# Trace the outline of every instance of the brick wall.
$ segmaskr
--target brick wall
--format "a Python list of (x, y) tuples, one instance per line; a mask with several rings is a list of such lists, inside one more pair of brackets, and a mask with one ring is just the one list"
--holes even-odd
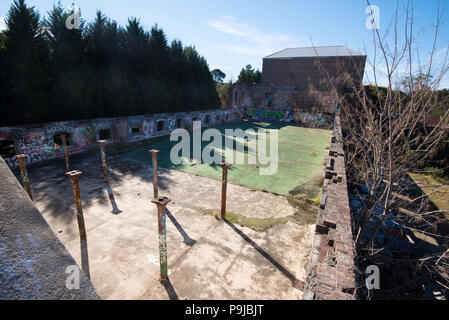
[(308, 273), (305, 287), (304, 298), (308, 300), (343, 300), (354, 299), (354, 293), (356, 285), (355, 279), (354, 252), (354, 245), (352, 233), (351, 220), (346, 177), (346, 173), (339, 111), (336, 112), (333, 135), (332, 136), (322, 195), (308, 268)]
[[(231, 96), (229, 106), (235, 108), (263, 108), (286, 109), (300, 109), (308, 112), (312, 112), (316, 113), (321, 112), (333, 113), (335, 110), (336, 102), (330, 98), (326, 98), (326, 95), (331, 96), (326, 92), (318, 91), (312, 88), (307, 88), (300, 85), (274, 84), (263, 84), (234, 84), (230, 93)], [(269, 96), (271, 100), (271, 105), (267, 105)]]
[(343, 56), (341, 57), (312, 57), (290, 58), (265, 58), (263, 61), (263, 66), (262, 83), (271, 83), (291, 85), (301, 85), (305, 87), (312, 85), (317, 89), (326, 85), (329, 77), (334, 80), (344, 73), (348, 73), (354, 81), (361, 83), (366, 59), (366, 56)]

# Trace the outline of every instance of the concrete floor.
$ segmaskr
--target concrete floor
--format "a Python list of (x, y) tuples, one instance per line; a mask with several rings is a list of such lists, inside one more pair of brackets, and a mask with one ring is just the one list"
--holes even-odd
[[(91, 280), (101, 297), (109, 299), (302, 299), (302, 289), (314, 228), (314, 224), (303, 224), (296, 220), (283, 220), (264, 232), (258, 231), (216, 218), (213, 213), (220, 209), (221, 181), (172, 170), (159, 169), (159, 195), (169, 197), (173, 201), (167, 205), (167, 234), (169, 275), (170, 281), (164, 284), (159, 283), (159, 271), (158, 234), (156, 206), (150, 202), (153, 192), (151, 167), (135, 162), (108, 157), (109, 183), (103, 182), (101, 163), (98, 156), (90, 154), (71, 157), (71, 169), (82, 170), (79, 181), (87, 231), (87, 241), (82, 241), (79, 236), (70, 180), (65, 174), (64, 160), (60, 159), (28, 168), (35, 203), (53, 230)], [(284, 197), (229, 184), (227, 210), (250, 219), (270, 218), (274, 219), (311, 214), (290, 205)]]

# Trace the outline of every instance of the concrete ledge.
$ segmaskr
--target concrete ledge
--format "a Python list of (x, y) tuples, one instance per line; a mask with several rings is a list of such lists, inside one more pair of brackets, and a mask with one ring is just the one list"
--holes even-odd
[[(0, 299), (56, 299), (87, 300), (100, 298), (92, 284), (63, 245), (57, 238), (39, 211), (33, 204), (2, 158), (0, 156)], [(71, 290), (66, 287), (66, 280), (73, 273), (66, 273), (67, 266), (76, 266), (80, 272), (79, 282), (80, 288)]]
[(329, 156), (319, 212), (317, 219), (317, 225), (310, 256), (304, 294), (304, 300), (344, 300), (353, 299), (356, 286), (354, 260), (355, 255), (348, 195), (341, 125), (339, 111), (335, 117), (334, 129), (329, 152)]

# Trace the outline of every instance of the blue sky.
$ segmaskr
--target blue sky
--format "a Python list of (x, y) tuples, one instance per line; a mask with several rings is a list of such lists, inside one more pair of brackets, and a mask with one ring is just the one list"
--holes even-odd
[[(93, 20), (96, 10), (100, 9), (109, 17), (117, 21), (120, 25), (125, 26), (129, 16), (138, 17), (148, 30), (155, 22), (164, 29), (170, 41), (176, 38), (181, 39), (185, 45), (194, 45), (207, 60), (211, 69), (219, 68), (228, 75), (226, 79), (236, 79), (241, 68), (248, 64), (262, 70), (262, 57), (288, 47), (336, 45), (344, 45), (372, 56), (371, 44), (372, 32), (365, 27), (366, 16), (366, 0), (322, 0), (308, 1), (262, 0), (255, 1), (242, 0), (236, 1), (194, 0), (190, 1), (180, 0), (151, 1), (147, 0), (109, 1), (105, 0), (78, 0), (74, 3), (81, 8), (82, 17), (89, 22)], [(432, 49), (432, 23), (435, 19), (438, 0), (413, 1), (416, 19), (415, 26), (421, 33), (417, 44), (423, 61)], [(443, 56), (443, 49), (447, 48), (449, 41), (449, 2), (441, 0), (441, 6), (446, 9), (436, 50), (440, 50), (439, 59)], [(396, 4), (393, 0), (372, 0), (370, 4), (377, 5), (380, 9), (380, 26), (382, 31), (391, 20)], [(41, 15), (46, 15), (55, 1), (43, 0), (27, 0), (27, 4), (36, 7)], [(1, 0), (0, 5), (0, 19), (6, 17), (12, 0)], [(63, 7), (69, 6), (73, 1), (61, 0)], [(441, 87), (449, 87), (449, 82), (446, 78)], [(4, 27), (4, 22), (0, 20), (0, 28)]]

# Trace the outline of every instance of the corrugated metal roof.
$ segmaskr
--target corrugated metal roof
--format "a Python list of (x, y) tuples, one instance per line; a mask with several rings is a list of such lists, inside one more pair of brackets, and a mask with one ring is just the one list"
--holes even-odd
[(287, 48), (285, 49), (270, 55), (263, 59), (287, 58), (308, 57), (322, 57), (345, 56), (365, 56), (357, 51), (348, 48), (344, 46), (323, 46), (321, 47), (309, 47)]

